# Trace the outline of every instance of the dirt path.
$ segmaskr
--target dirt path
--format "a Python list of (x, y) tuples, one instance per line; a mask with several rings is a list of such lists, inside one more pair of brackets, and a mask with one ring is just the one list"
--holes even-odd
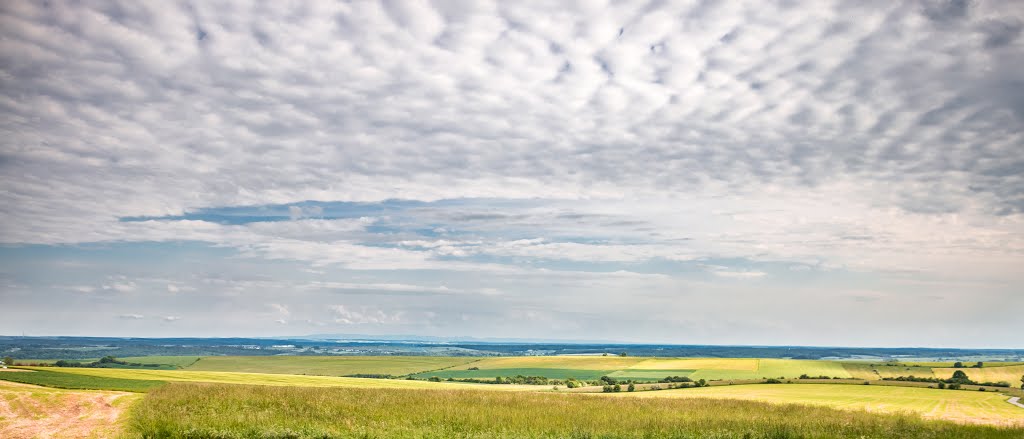
[(61, 390), (0, 381), (0, 438), (97, 438), (117, 436), (121, 428), (120, 417), (124, 409), (142, 395), (125, 392)]
[(1012, 397), (1008, 399), (1009, 403), (1019, 407), (1024, 408), (1024, 404), (1020, 403), (1020, 397)]

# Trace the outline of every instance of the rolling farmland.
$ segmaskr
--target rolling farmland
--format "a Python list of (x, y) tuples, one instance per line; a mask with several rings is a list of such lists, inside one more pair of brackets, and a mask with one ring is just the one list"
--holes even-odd
[[(1007, 403), (1005, 395), (990, 391), (929, 389), (929, 382), (874, 381), (880, 385), (862, 386), (859, 380), (877, 380), (879, 376), (926, 375), (932, 367), (814, 360), (573, 356), (475, 358), (453, 357), (322, 357), (276, 356), (272, 357), (208, 357), (189, 363), (190, 358), (163, 358), (164, 364), (187, 369), (136, 369), (65, 367), (34, 367), (24, 371), (0, 374), (0, 380), (79, 389), (114, 389), (149, 393), (141, 406), (171, 410), (166, 404), (183, 404), (181, 398), (216, 398), (207, 392), (253, 392), (292, 398), (312, 392), (330, 392), (343, 400), (367, 392), (381, 393), (382, 402), (402, 392), (444, 401), (450, 410), (467, 410), (450, 395), (515, 406), (514, 413), (527, 418), (550, 416), (555, 427), (530, 424), (527, 420), (511, 420), (520, 429), (498, 434), (473, 420), (460, 420), (459, 430), (442, 433), (468, 433), (502, 437), (552, 437), (561, 434), (562, 417), (581, 416), (577, 411), (581, 404), (598, 411), (623, 412), (642, 409), (658, 413), (676, 405), (698, 411), (710, 406), (746, 407), (752, 403), (766, 411), (764, 403), (783, 404), (791, 411), (840, 410), (870, 429), (890, 421), (860, 412), (915, 414), (896, 423), (906, 426), (919, 416), (928, 419), (1024, 428), (1024, 410)], [(382, 428), (416, 435), (439, 428), (423, 417), (406, 422), (382, 417), (377, 424), (308, 422), (296, 425), (290, 418), (301, 419), (326, 408), (305, 406), (305, 401), (290, 401), (275, 409), (267, 424), (252, 424), (263, 431), (298, 432), (296, 437), (317, 437), (322, 434), (370, 434), (385, 438)], [(634, 392), (602, 393), (601, 386), (571, 389), (564, 386), (489, 384), (426, 381), (429, 377), (488, 380), (516, 375), (593, 380), (605, 375), (620, 381), (653, 382), (668, 376), (688, 376), (693, 380), (706, 379), (712, 387), (662, 390), (666, 384), (640, 384)], [(228, 407), (212, 405), (206, 419), (190, 418), (191, 412), (177, 417), (198, 421), (207, 432), (245, 437), (251, 428), (221, 422), (221, 410), (230, 411)], [(179, 421), (151, 412), (141, 412), (131, 421), (135, 432), (172, 432), (183, 426)], [(1001, 366), (994, 364), (981, 369), (961, 369), (977, 380), (1012, 378), (1024, 369), (1022, 365)], [(689, 431), (686, 423), (677, 425), (647, 416), (646, 420), (661, 425), (658, 431), (669, 436)], [(590, 434), (632, 438), (620, 428), (603, 424), (590, 426)], [(402, 373), (417, 379), (383, 379), (327, 376), (334, 374), (361, 374), (390, 375)], [(723, 433), (738, 425), (761, 425), (761, 421), (733, 418), (723, 421)], [(528, 413), (517, 405), (556, 406), (561, 413)], [(1000, 437), (1007, 430), (970, 430), (982, 437)], [(497, 407), (478, 409), (476, 415), (502, 418)], [(796, 379), (801, 375), (849, 378), (845, 381)], [(793, 384), (753, 384), (764, 378), (784, 378)], [(794, 420), (788, 431), (810, 431), (808, 425)], [(484, 396), (511, 392), (531, 395), (519, 397)], [(341, 410), (349, 402), (327, 403), (331, 410)], [(249, 405), (236, 401), (238, 413), (247, 413)], [(132, 361), (155, 362), (157, 357), (139, 357)], [(937, 368), (934, 374), (951, 373), (955, 369)], [(928, 428), (940, 428), (927, 421)], [(747, 400), (722, 402), (718, 399)], [(415, 411), (411, 406), (400, 410)]]

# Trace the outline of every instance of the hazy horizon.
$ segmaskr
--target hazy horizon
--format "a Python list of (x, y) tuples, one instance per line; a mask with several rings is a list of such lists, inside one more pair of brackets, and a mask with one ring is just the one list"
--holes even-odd
[(1019, 328), (1024, 304), (1024, 9), (1001, 1), (816, 2), (811, 6), (780, 2), (396, 2), (383, 0), (351, 3), (3, 2), (0, 12), (0, 334), (107, 334), (138, 337), (346, 333), (613, 340), (712, 345), (1023, 348)]

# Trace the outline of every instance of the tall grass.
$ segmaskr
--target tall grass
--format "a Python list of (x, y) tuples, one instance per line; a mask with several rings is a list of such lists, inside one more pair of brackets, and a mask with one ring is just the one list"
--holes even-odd
[(130, 437), (161, 438), (613, 438), (999, 438), (1022, 438), (1024, 430), (926, 421), (912, 415), (884, 415), (807, 406), (766, 404), (755, 402), (723, 400), (658, 400), (558, 394), (516, 393), (458, 390), (312, 388), (183, 383), (172, 383), (149, 393), (146, 398), (133, 408), (129, 420)]

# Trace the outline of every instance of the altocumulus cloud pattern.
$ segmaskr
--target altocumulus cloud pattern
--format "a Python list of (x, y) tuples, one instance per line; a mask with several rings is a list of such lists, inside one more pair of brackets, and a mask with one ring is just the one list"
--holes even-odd
[[(662, 2), (316, 1), (304, 2), (4, 2), (0, 7), (0, 208), (2, 333), (15, 333), (56, 312), (55, 333), (206, 334), (348, 332), (502, 335), (513, 324), (523, 335), (710, 343), (977, 344), (965, 331), (987, 334), (988, 343), (1008, 346), (1020, 341), (1005, 332), (1022, 306), (1024, 253), (1024, 9), (1013, 2), (979, 1)], [(874, 334), (869, 322), (889, 321)], [(864, 324), (856, 335), (840, 328)]]

